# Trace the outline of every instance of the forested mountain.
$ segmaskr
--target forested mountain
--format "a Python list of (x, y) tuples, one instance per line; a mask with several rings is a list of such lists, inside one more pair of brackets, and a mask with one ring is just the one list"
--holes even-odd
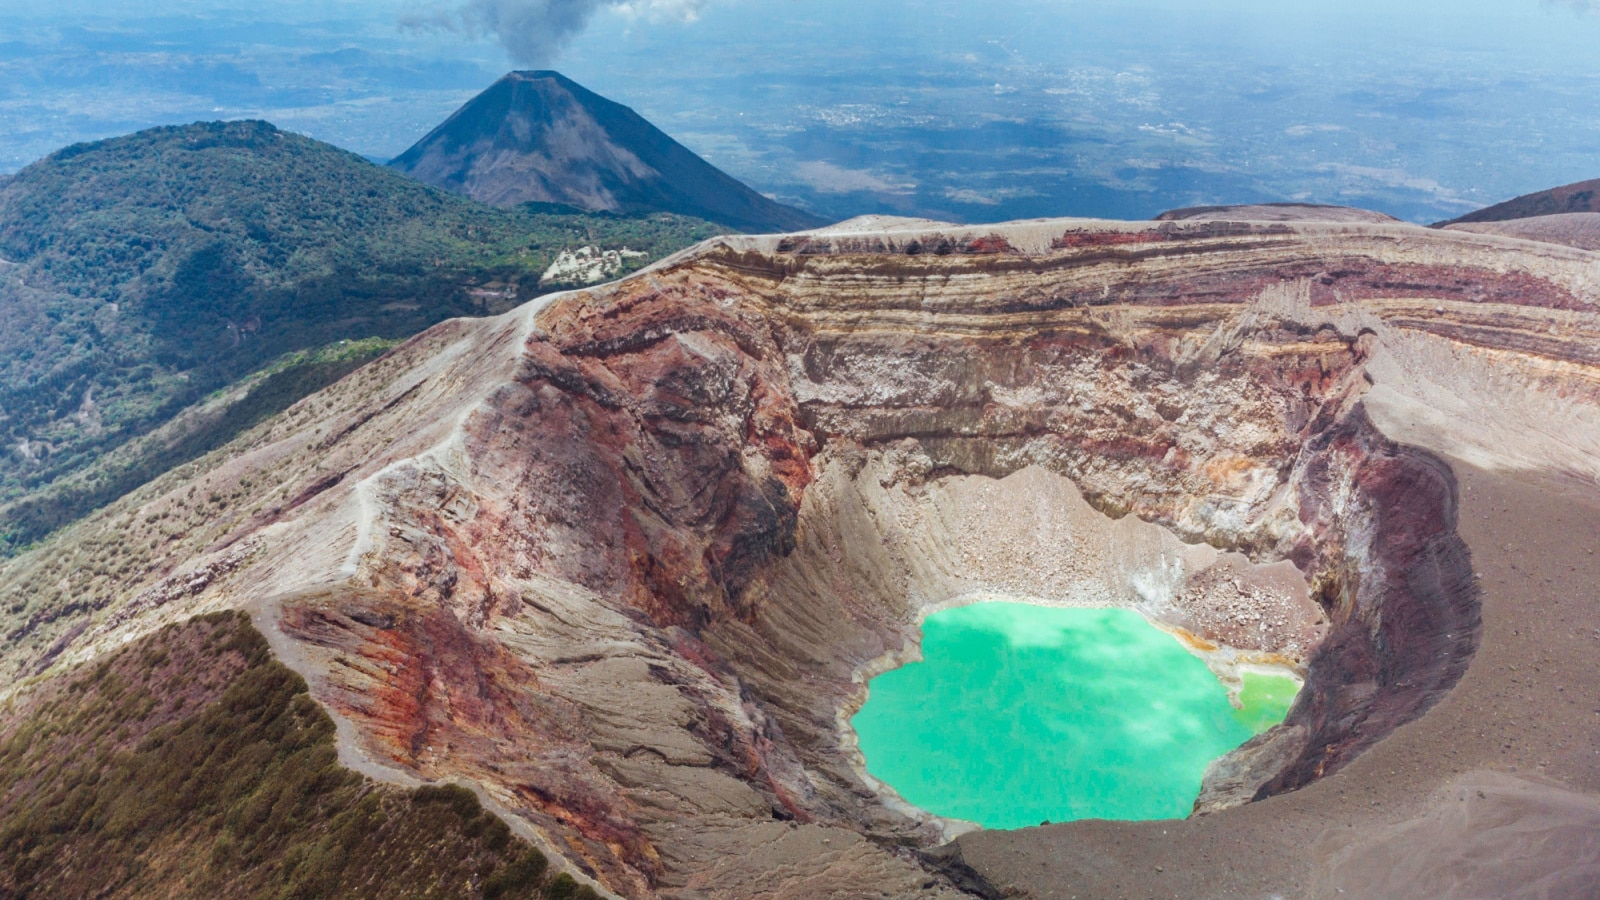
[[(632, 269), (718, 231), (702, 221), (667, 215), (630, 218), (547, 208), (498, 209), (433, 188), (340, 149), (257, 122), (243, 121), (160, 128), (58, 151), (0, 185), (0, 505), (0, 548), (26, 544), (185, 458), (218, 445), (240, 429), (352, 369), (388, 345), (447, 317), (498, 313), (539, 292), (539, 274), (565, 248), (594, 245), (643, 251), (627, 259)], [(91, 468), (104, 454), (163, 424), (204, 397), (268, 366), (249, 414), (194, 417), (191, 432), (171, 435), (111, 467)]]

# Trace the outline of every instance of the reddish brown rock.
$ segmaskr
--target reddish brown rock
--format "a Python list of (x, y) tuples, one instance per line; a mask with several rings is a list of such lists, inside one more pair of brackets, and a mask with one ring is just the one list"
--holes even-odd
[(339, 717), (351, 761), (385, 777), (466, 778), (601, 885), (626, 896), (817, 896), (875, 884), (888, 896), (950, 894), (977, 884), (959, 865), (926, 865), (909, 851), (939, 844), (952, 828), (898, 804), (863, 775), (846, 719), (861, 701), (864, 677), (914, 655), (921, 614), (996, 593), (1047, 602), (1133, 606), (1202, 642), (1229, 645), (1208, 660), (1268, 659), (1304, 668), (1308, 684), (1285, 726), (1224, 762), (1206, 796), (1207, 810), (1290, 792), (1339, 771), (1439, 702), (1471, 663), (1479, 606), (1457, 525), (1455, 477), (1438, 452), (1503, 466), (1600, 473), (1595, 260), (1579, 251), (1368, 222), (1068, 222), (956, 228), (892, 222), (778, 238), (725, 238), (625, 281), (490, 320), (447, 323), (254, 434), (232, 452), (160, 483), (80, 529), (83, 535), (187, 511), (192, 483), (236, 490), (237, 510), (138, 551), (143, 581), (110, 608), (125, 609), (140, 587), (200, 572), (230, 546), (258, 548), (192, 594), (68, 636), (77, 619), (44, 585), (45, 551), (7, 567), (0, 589), (36, 588), (8, 668), (78, 659), (163, 618), (237, 604), (262, 611), (280, 653)]

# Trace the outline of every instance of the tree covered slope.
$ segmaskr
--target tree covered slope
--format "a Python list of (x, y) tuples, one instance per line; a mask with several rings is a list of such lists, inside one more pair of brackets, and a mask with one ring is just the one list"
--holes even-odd
[[(539, 292), (538, 276), (563, 249), (580, 246), (627, 247), (646, 255), (628, 258), (633, 269), (718, 231), (702, 221), (667, 215), (630, 218), (546, 209), (496, 209), (425, 185), (327, 144), (249, 121), (162, 128), (61, 150), (0, 185), (0, 504), (14, 503), (90, 466), (105, 453), (167, 422), (179, 411), (289, 353), (365, 338), (401, 339), (445, 318), (499, 312)], [(74, 489), (76, 499), (28, 519), (0, 511), (0, 549), (21, 546), (128, 488), (105, 480)], [(297, 382), (307, 393), (327, 382), (305, 377)], [(221, 442), (201, 438), (187, 441), (201, 452)], [(141, 462), (158, 470), (178, 457)], [(340, 366), (319, 369), (337, 378)]]

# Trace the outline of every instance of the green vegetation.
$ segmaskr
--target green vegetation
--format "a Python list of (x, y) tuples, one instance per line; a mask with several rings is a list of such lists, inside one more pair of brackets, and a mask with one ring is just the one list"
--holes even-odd
[(0, 557), (20, 552), (38, 540), (179, 465), (211, 452), (245, 431), (381, 355), (397, 342), (374, 338), (361, 341), (341, 341), (327, 347), (287, 354), (272, 364), (185, 411), (154, 432), (131, 441), (95, 460), (88, 466), (8, 504), (0, 504)]
[[(562, 249), (591, 244), (644, 251), (630, 265), (635, 268), (719, 231), (705, 222), (669, 215), (628, 218), (545, 208), (499, 210), (428, 187), (344, 151), (255, 121), (163, 128), (59, 151), (0, 186), (0, 502), (16, 500), (92, 465), (102, 454), (167, 422), (183, 409), (286, 354), (350, 339), (403, 339), (447, 317), (498, 313), (540, 292), (537, 278)], [(127, 489), (136, 469), (147, 477), (157, 469), (136, 466), (68, 499), (46, 499), (24, 522), (4, 521), (4, 547), (14, 549)], [(308, 369), (298, 386), (313, 391), (324, 382)]]
[[(300, 400), (198, 459), (179, 465), (49, 536), (31, 551), (0, 562), (0, 632), (8, 651), (0, 655), (0, 681), (33, 672), (63, 651), (80, 617), (128, 597), (131, 588), (160, 580), (256, 516), (270, 517), (294, 498), (290, 488), (315, 472), (324, 460), (324, 447), (314, 437), (322, 424), (349, 423), (380, 412), (405, 389), (399, 382), (442, 348), (459, 339), (458, 328), (446, 327), (400, 345), (345, 377), (338, 385)], [(203, 431), (255, 384), (247, 378), (242, 387), (212, 397), (153, 432), (107, 454), (93, 466), (46, 489), (62, 490), (179, 441), (185, 435)], [(234, 471), (231, 462), (257, 451), (268, 451)], [(288, 438), (293, 446), (269, 449)], [(9, 515), (0, 505), (0, 521)]]
[(243, 614), (229, 611), (177, 625), (45, 685), (0, 717), (0, 897), (345, 898), (595, 898), (597, 893), (562, 873), (551, 878), (545, 856), (519, 839), (466, 788), (446, 784), (408, 791), (376, 784), (338, 765), (332, 721), (309, 696), (300, 677), (272, 659), (264, 640)]

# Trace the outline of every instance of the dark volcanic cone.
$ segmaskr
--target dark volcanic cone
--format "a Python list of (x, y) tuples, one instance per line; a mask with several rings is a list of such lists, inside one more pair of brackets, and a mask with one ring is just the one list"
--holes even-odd
[(747, 231), (787, 232), (826, 224), (821, 219), (770, 200), (700, 158), (627, 107), (608, 100), (553, 71), (511, 72), (468, 103), (389, 165), (420, 180), (494, 205), (511, 206), (528, 202), (559, 203), (589, 210), (625, 213), (670, 212), (702, 218)]

